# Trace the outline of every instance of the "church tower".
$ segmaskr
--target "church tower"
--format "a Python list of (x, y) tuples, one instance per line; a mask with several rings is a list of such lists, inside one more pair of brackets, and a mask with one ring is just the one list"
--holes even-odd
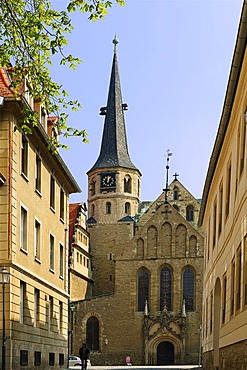
[(100, 109), (100, 114), (105, 116), (104, 129), (99, 157), (93, 166), (88, 172), (88, 205), (89, 221), (100, 223), (114, 223), (128, 216), (134, 216), (138, 213), (138, 208), (140, 192), (140, 171), (135, 167), (130, 158), (128, 151), (126, 132), (125, 126), (124, 113), (128, 108), (127, 104), (123, 104), (121, 91), (116, 47), (118, 42), (116, 38), (113, 40), (114, 46), (114, 52), (108, 96), (107, 106)]
[(140, 189), (140, 183), (141, 173), (134, 165), (131, 160), (128, 151), (126, 131), (125, 127), (124, 112), (128, 109), (127, 104), (123, 104), (121, 91), (116, 47), (118, 42), (116, 38), (113, 40), (114, 46), (114, 51), (108, 96), (107, 106), (100, 109), (100, 114), (105, 116), (105, 120), (100, 153), (98, 158), (93, 166), (88, 172), (88, 219), (87, 223), (90, 234), (90, 249), (92, 256), (92, 267), (94, 283), (93, 292), (94, 296), (111, 293), (115, 292), (115, 257), (125, 248), (127, 243), (134, 235), (134, 217), (138, 212)]

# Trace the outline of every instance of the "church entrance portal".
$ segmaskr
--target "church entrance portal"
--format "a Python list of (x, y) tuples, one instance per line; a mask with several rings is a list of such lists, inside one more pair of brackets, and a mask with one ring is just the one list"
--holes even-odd
[(173, 365), (174, 363), (174, 347), (172, 343), (170, 342), (165, 341), (160, 343), (157, 348), (157, 365)]

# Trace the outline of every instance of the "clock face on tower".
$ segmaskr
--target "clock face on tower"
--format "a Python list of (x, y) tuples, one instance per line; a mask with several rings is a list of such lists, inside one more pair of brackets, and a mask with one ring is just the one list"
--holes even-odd
[(101, 174), (101, 188), (114, 188), (116, 185), (115, 173), (103, 173), (105, 174)]

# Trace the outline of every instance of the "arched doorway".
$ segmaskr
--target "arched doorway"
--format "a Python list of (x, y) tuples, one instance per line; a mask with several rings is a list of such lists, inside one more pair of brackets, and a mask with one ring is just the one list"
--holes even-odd
[(174, 363), (174, 347), (172, 343), (167, 341), (164, 341), (159, 344), (157, 348), (157, 365), (173, 365)]

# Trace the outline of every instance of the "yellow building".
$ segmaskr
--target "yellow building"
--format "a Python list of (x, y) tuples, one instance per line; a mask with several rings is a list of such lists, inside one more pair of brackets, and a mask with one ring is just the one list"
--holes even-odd
[(247, 53), (246, 49), (247, 29), (247, 2), (244, 1), (232, 64), (221, 118), (216, 139), (210, 161), (204, 189), (199, 221), (199, 225), (202, 225), (205, 233), (204, 289), (203, 302), (203, 364), (205, 370), (213, 369), (240, 370), (247, 369), (247, 226), (247, 147), (246, 143), (247, 105)]
[[(56, 369), (67, 367), (68, 343), (68, 256), (68, 225), (69, 209), (68, 200), (69, 194), (80, 190), (77, 184), (60, 156), (51, 154), (46, 145), (48, 136), (47, 132), (51, 132), (51, 126), (54, 119), (48, 119), (39, 102), (33, 102), (27, 92), (15, 97), (9, 86), (11, 81), (7, 71), (0, 68), (0, 93), (3, 101), (0, 110), (0, 171), (1, 175), (0, 198), (0, 268), (6, 267), (10, 274), (10, 282), (6, 286), (5, 294), (6, 332), (6, 369), (37, 369), (46, 369), (50, 366)], [(23, 117), (22, 111), (24, 107), (38, 111), (41, 124), (33, 129), (33, 133), (27, 136), (22, 133), (19, 124)], [(0, 318), (2, 318), (2, 301), (0, 307)], [(0, 322), (2, 329), (4, 321)]]

